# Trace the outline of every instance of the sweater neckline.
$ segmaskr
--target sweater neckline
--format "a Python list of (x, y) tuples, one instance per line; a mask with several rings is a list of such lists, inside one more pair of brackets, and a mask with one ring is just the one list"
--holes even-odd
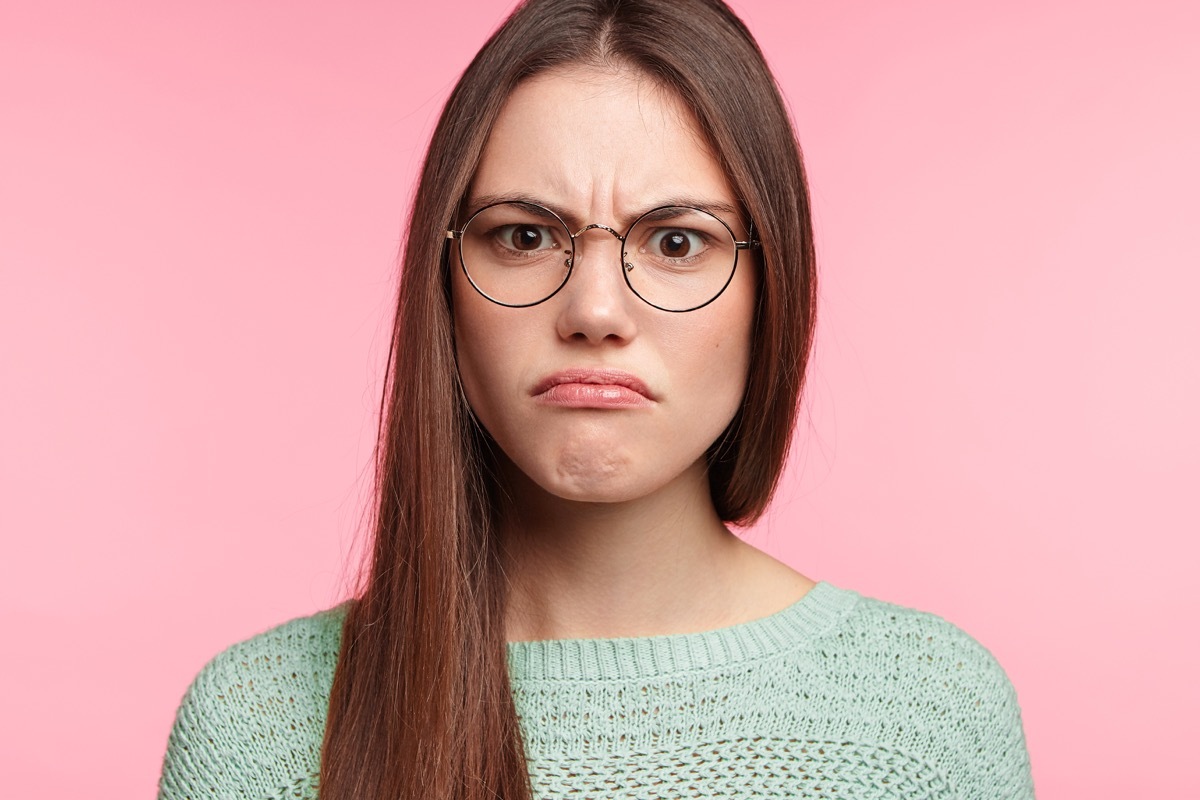
[(563, 639), (511, 642), (506, 644), (511, 681), (546, 681), (614, 680), (655, 677), (723, 667), (757, 660), (801, 647), (837, 623), (854, 604), (858, 594), (837, 587), (825, 581), (819, 581), (801, 598), (794, 603), (768, 616), (705, 632), (605, 639)]

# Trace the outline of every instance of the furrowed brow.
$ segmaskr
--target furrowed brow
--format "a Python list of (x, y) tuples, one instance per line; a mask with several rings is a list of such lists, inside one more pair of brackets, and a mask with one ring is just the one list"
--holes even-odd
[[(470, 213), (488, 206), (506, 202), (521, 205), (528, 211), (536, 216), (547, 219), (554, 219), (553, 214), (547, 211), (546, 203), (530, 195), (515, 193), (508, 194), (493, 194), (483, 195), (471, 198), (467, 207)], [(569, 216), (563, 215), (563, 218), (569, 220)]]
[[(735, 231), (746, 226), (745, 209), (726, 202), (684, 197), (673, 197), (665, 200), (657, 205), (661, 207), (668, 207), (675, 206), (696, 208), (705, 211), (722, 220)], [(652, 211), (643, 218), (647, 221), (653, 222), (671, 218), (674, 214), (668, 211)]]
[(666, 199), (655, 205), (660, 207), (671, 206), (691, 207), (706, 211), (715, 216), (725, 215), (740, 220), (744, 212), (743, 208), (726, 202), (681, 196)]
[[(677, 196), (663, 199), (654, 204), (654, 208), (673, 206), (682, 206), (696, 208), (727, 219), (742, 222), (744, 209), (736, 205), (725, 202), (685, 196)], [(541, 217), (550, 219), (543, 209), (551, 207), (543, 200), (529, 194), (514, 192), (514, 193), (478, 195), (470, 199), (467, 208), (470, 213), (495, 203), (510, 202), (527, 206), (529, 211)], [(551, 210), (570, 225), (578, 226), (583, 224), (577, 215), (565, 210), (555, 208)], [(619, 226), (626, 226), (641, 214), (635, 213), (627, 218), (615, 221)], [(648, 218), (651, 219), (663, 219), (662, 215)]]

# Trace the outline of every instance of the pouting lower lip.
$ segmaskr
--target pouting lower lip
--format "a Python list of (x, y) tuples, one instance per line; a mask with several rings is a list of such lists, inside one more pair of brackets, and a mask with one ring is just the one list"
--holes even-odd
[(616, 409), (645, 407), (651, 405), (652, 401), (644, 395), (625, 386), (606, 384), (569, 382), (556, 384), (536, 395), (536, 399), (547, 404), (571, 408)]
[(541, 395), (555, 387), (567, 384), (587, 386), (597, 386), (623, 388), (650, 400), (656, 399), (643, 381), (633, 374), (621, 370), (588, 368), (563, 370), (544, 377), (534, 388), (532, 395)]

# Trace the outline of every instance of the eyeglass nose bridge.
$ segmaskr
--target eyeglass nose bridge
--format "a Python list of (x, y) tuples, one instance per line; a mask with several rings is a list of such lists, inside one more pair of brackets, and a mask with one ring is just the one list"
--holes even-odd
[(571, 234), (572, 239), (576, 238), (589, 230), (596, 229), (607, 231), (620, 241), (624, 243), (625, 237), (610, 226), (598, 223), (594, 223), (585, 226), (575, 233)]
[[(625, 236), (619, 233), (613, 228), (607, 225), (597, 223), (593, 223), (583, 227), (577, 232), (570, 234), (572, 244), (571, 249), (567, 254), (565, 265), (569, 268), (573, 267), (575, 254), (577, 250), (575, 240), (583, 234), (592, 229), (598, 229), (608, 232), (624, 245), (626, 240)], [(627, 271), (632, 269), (632, 264), (625, 264), (624, 252), (622, 249), (622, 267)]]

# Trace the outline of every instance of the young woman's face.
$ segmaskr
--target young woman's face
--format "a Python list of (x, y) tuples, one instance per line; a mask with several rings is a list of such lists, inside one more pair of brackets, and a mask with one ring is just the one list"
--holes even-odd
[[(477, 417), (514, 465), (547, 493), (569, 500), (615, 502), (643, 497), (674, 481), (703, 474), (705, 452), (731, 420), (744, 394), (756, 293), (756, 260), (743, 250), (731, 282), (712, 304), (681, 314), (653, 308), (632, 292), (622, 275), (620, 241), (606, 231), (594, 228), (576, 238), (573, 269), (567, 283), (547, 301), (525, 308), (502, 307), (474, 290), (460, 267), (457, 247), (452, 248), (452, 285), (458, 364), (467, 398)], [(737, 208), (737, 198), (682, 102), (643, 75), (630, 71), (575, 69), (544, 74), (520, 84), (501, 111), (466, 199), (467, 213), (501, 199), (533, 200), (559, 214), (572, 232), (596, 222), (622, 233), (641, 213), (666, 204)], [(548, 231), (514, 229), (494, 227), (490, 247), (546, 247)], [(740, 241), (748, 238), (745, 223), (729, 210), (716, 212)]]

